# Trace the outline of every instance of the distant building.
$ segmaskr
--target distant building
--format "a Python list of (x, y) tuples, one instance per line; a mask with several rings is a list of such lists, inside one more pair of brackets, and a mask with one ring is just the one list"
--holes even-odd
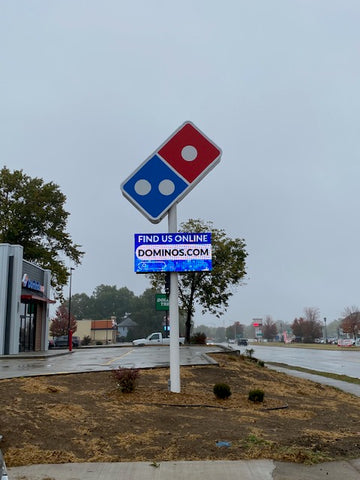
[(116, 317), (111, 317), (111, 320), (91, 320), (91, 331), (90, 335), (92, 340), (96, 343), (96, 342), (109, 343), (116, 343), (117, 329), (116, 321)]
[(73, 334), (80, 337), (80, 342), (85, 337), (91, 336), (91, 324), (92, 320), (88, 319), (81, 319), (83, 320), (78, 320), (76, 321), (77, 327), (76, 332)]
[(129, 330), (129, 329), (133, 328), (137, 326), (137, 323), (129, 318), (130, 317), (126, 317), (125, 319), (118, 324), (117, 328), (119, 337), (127, 337)]

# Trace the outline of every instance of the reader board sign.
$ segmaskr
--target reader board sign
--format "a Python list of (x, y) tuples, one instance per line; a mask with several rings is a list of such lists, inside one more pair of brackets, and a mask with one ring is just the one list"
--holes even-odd
[(135, 234), (135, 249), (134, 256), (136, 273), (171, 272), (206, 271), (212, 271), (212, 265), (211, 233), (175, 233)]

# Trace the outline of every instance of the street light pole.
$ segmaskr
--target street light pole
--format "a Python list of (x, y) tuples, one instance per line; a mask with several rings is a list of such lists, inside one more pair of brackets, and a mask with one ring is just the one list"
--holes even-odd
[(71, 301), (72, 291), (71, 293), (72, 287), (72, 271), (75, 269), (72, 267), (70, 268), (69, 283), (69, 294), (68, 313), (68, 345), (69, 351), (72, 351), (72, 333), (73, 333), (71, 329)]
[(327, 333), (326, 324), (326, 320), (327, 320), (325, 316), (324, 318), (324, 332), (325, 340), (325, 344), (327, 344)]

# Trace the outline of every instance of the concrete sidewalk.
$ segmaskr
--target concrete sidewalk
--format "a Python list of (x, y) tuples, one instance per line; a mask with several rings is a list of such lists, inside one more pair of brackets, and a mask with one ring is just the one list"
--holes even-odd
[(266, 367), (276, 371), (285, 373), (288, 375), (296, 377), (310, 380), (314, 382), (334, 387), (344, 391), (360, 397), (360, 385), (339, 380), (334, 379), (320, 375), (312, 374), (306, 372), (302, 372), (298, 370), (272, 365), (266, 362)]
[(37, 465), (8, 468), (9, 480), (112, 480), (116, 479), (127, 480), (184, 480), (216, 480), (220, 479), (225, 480), (321, 480), (338, 480), (342, 478), (349, 480), (360, 480), (360, 459), (350, 461), (332, 462), (309, 466), (298, 464), (276, 462), (268, 460), (234, 461), (196, 461), (162, 462), (158, 464), (152, 464), (147, 462), (117, 463), (82, 463), (51, 465)]

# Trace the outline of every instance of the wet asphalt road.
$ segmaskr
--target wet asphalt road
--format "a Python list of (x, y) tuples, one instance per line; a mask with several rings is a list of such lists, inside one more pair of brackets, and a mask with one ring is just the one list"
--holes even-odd
[[(0, 357), (0, 379), (17, 377), (67, 373), (73, 373), (111, 370), (120, 366), (127, 368), (149, 368), (169, 366), (169, 347), (156, 346), (146, 347), (137, 347), (127, 346), (125, 347), (81, 348), (70, 353), (65, 350), (50, 350), (47, 355), (30, 355), (26, 356), (21, 355), (9, 357), (5, 356)], [(224, 350), (215, 346), (182, 346), (180, 350), (180, 365), (203, 365), (215, 363), (206, 353)]]
[(246, 348), (254, 348), (254, 356), (266, 362), (270, 361), (283, 363), (294, 366), (298, 366), (319, 371), (360, 378), (360, 351), (351, 350), (351, 347), (347, 350), (324, 350), (278, 347), (273, 347), (257, 345), (252, 345)]
[[(309, 379), (315, 382), (335, 387), (360, 397), (360, 385), (341, 381), (319, 375), (314, 375), (294, 370), (287, 369), (285, 365), (306, 368), (320, 372), (333, 373), (341, 375), (345, 375), (356, 378), (360, 378), (360, 351), (352, 350), (318, 350), (306, 348), (279, 347), (256, 345), (251, 345), (247, 347), (242, 347), (242, 353), (245, 353), (246, 349), (254, 349), (253, 356), (265, 362), (276, 362), (285, 364), (284, 367), (273, 366), (267, 363), (267, 367), (279, 371), (283, 372), (291, 376), (302, 378)], [(230, 347), (234, 349), (239, 348), (232, 344)]]

